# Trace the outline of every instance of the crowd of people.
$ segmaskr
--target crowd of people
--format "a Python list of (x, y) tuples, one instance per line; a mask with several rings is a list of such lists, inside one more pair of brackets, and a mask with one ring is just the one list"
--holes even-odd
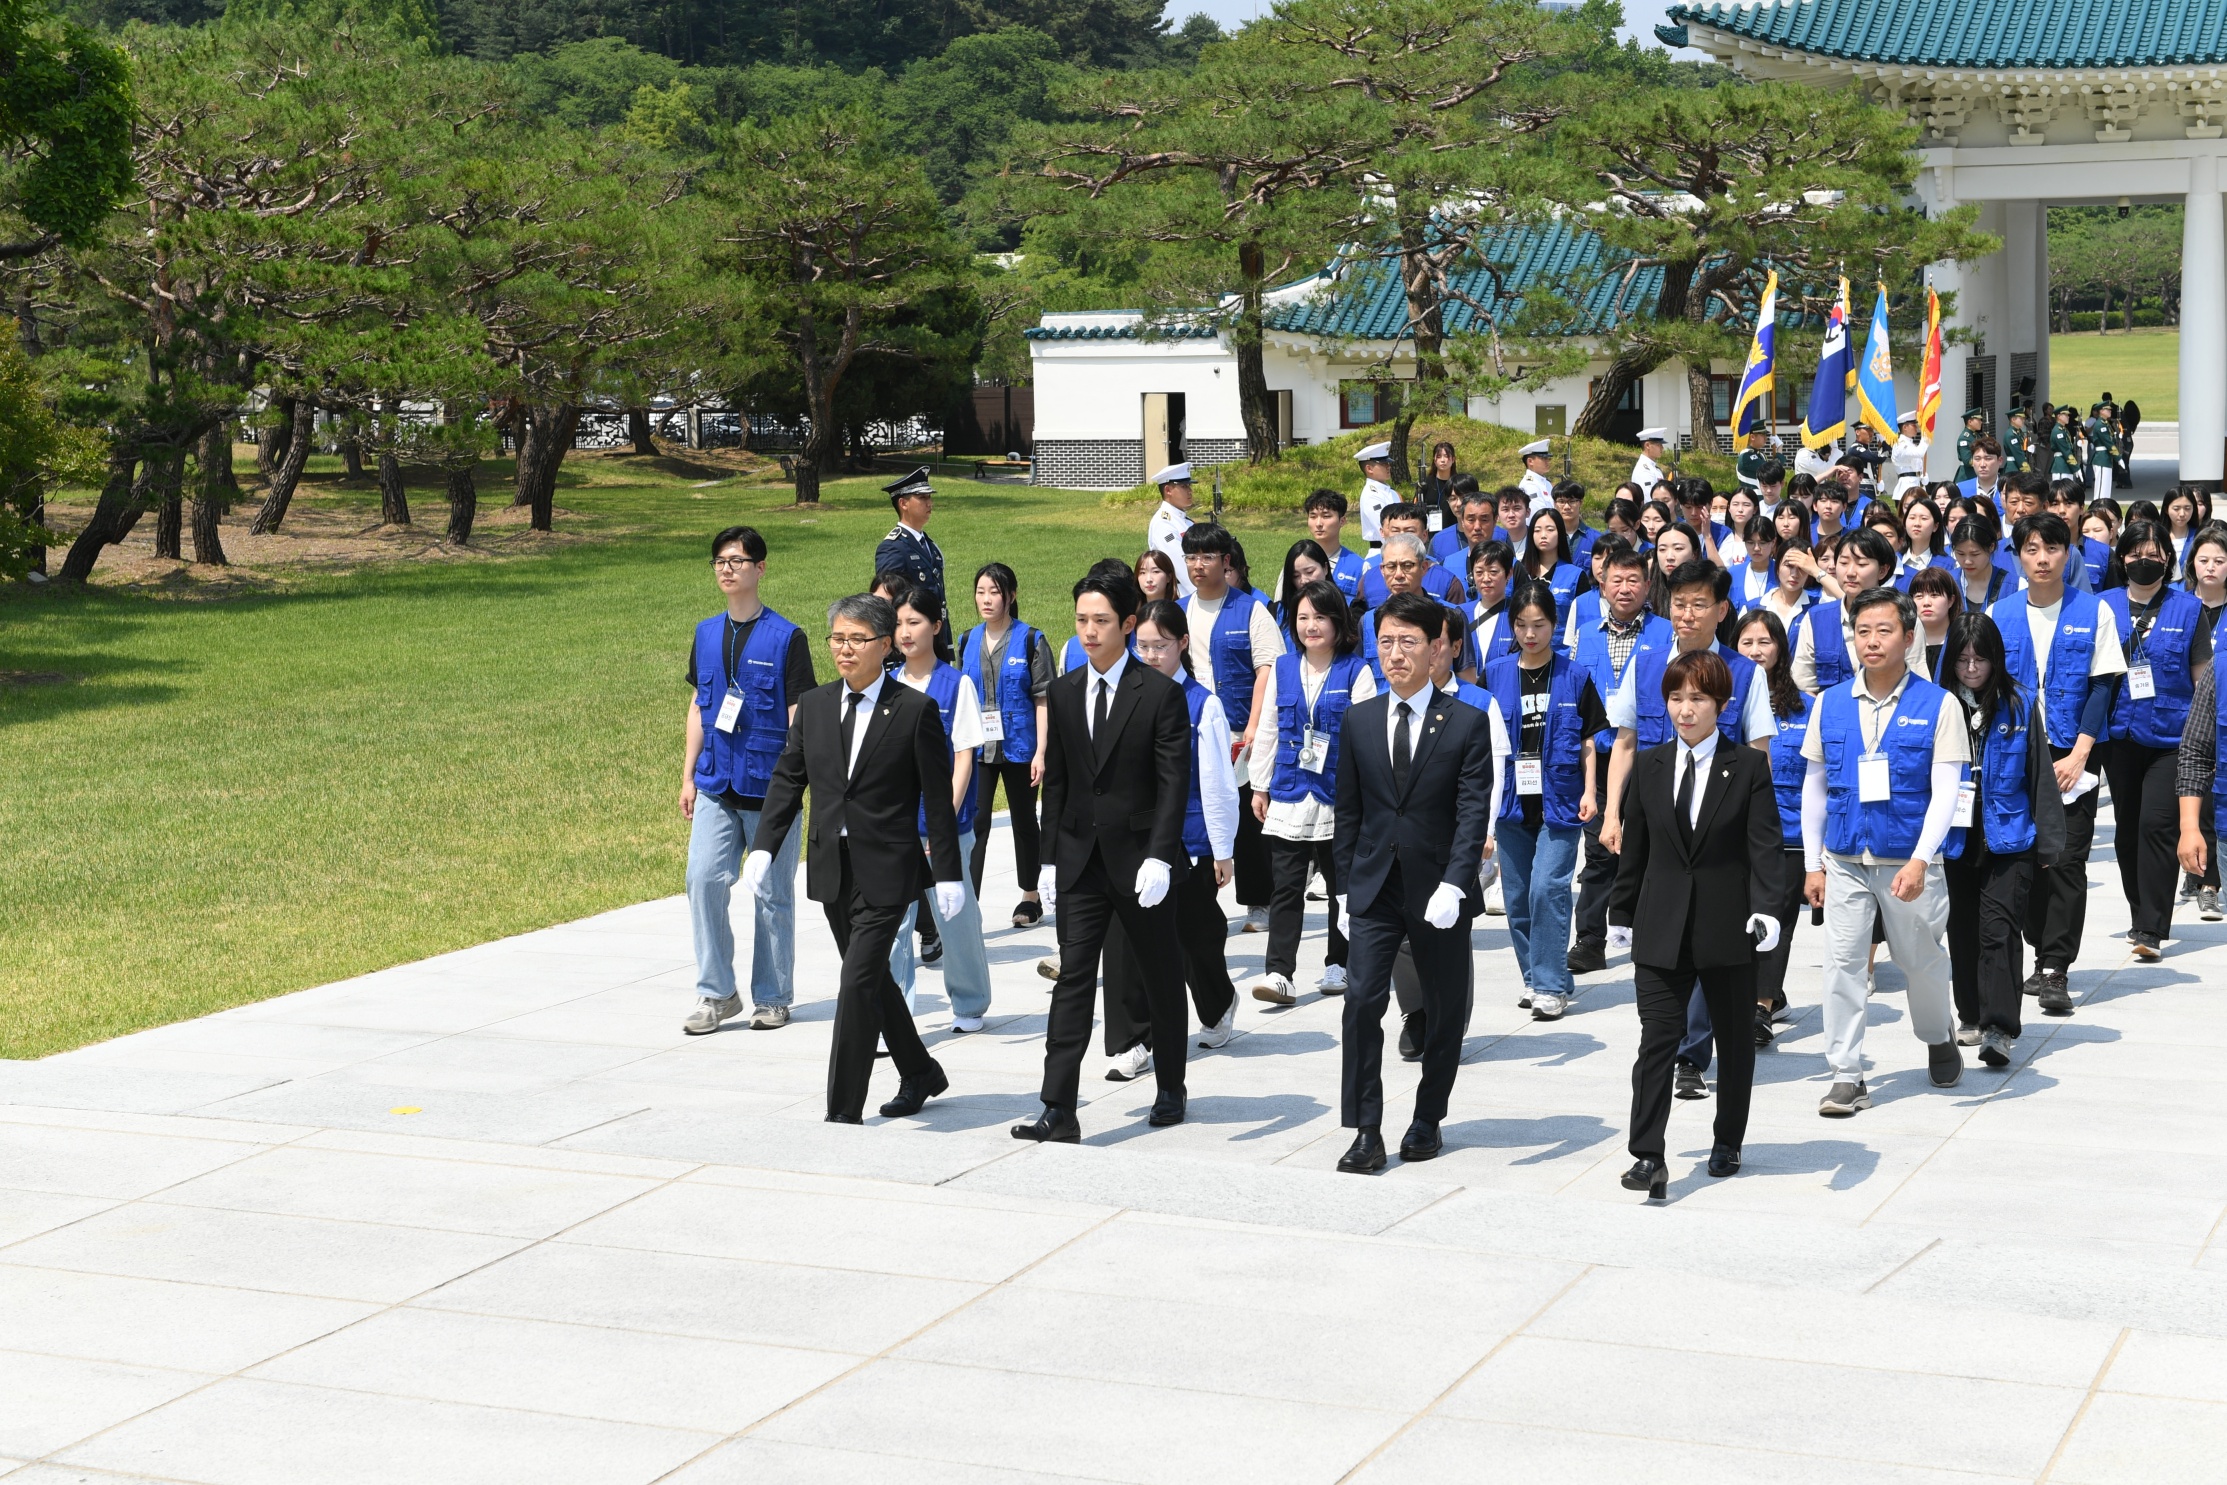
[(1249, 997), (1273, 1009), (1302, 999), (1301, 948), (1310, 897), (1327, 916), (1315, 993), (1343, 999), (1342, 1171), (1383, 1169), (1382, 1018), (1398, 1005), (1397, 1054), (1422, 1068), (1402, 1160), (1434, 1157), (1480, 975), (1472, 923), (1504, 913), (1515, 974), (1485, 958), (1485, 981), (1548, 1023), (1568, 1015), (1613, 954), (1629, 952), (1640, 1024), (1625, 1185), (1660, 1197), (1671, 1101), (1716, 1097), (1711, 1175), (1738, 1171), (1755, 1061), (1788, 1018), (1790, 947), (1805, 916), (1822, 936), (1826, 1118), (1868, 1108), (1864, 1035), (1879, 946), (1894, 959), (1935, 1086), (2012, 1066), (2029, 996), (2044, 1016), (2074, 1015), (2098, 801), (2109, 793), (2135, 957), (2164, 955), (2177, 909), (2222, 918), (2217, 853), (2226, 719), (2210, 657), (2227, 598), (2227, 534), (2200, 491), (2125, 501), (2124, 425), (2108, 400), (2046, 460), (2018, 413), (2001, 439), (1967, 419), (1957, 478), (1929, 485), (1914, 425), (1890, 446), (1867, 431), (1790, 469), (1762, 439), (1741, 455), (1733, 489), (1663, 470), (1668, 430), (1643, 429), (1632, 478), (1598, 501), (1549, 470), (1547, 439), (1524, 447), (1518, 481), (1486, 488), (1440, 443), (1410, 497), (1395, 489), (1387, 444), (1360, 450), (1358, 496), (1321, 488), (1304, 501), (1306, 534), (1256, 571), (1231, 530), (1193, 519), (1190, 466), (1163, 468), (1142, 552), (1098, 561), (1031, 627), (1013, 568), (992, 560), (975, 570), (965, 632), (949, 609), (926, 469), (887, 487), (899, 521), (875, 553), (871, 587), (829, 611), (834, 682), (819, 686), (802, 630), (759, 600), (767, 544), (747, 526), (718, 533), (711, 558), (725, 607), (694, 632), (681, 807), (693, 824), (687, 878), (700, 972), (691, 1035), (744, 1013), (728, 910), (738, 881), (751, 896), (750, 1027), (778, 1030), (792, 1013), (797, 860), (841, 950), (827, 1118), (859, 1123), (877, 1051), (901, 1078), (884, 1116), (912, 1115), (949, 1085), (915, 1025), (918, 966), (940, 962), (954, 1036), (982, 1030), (992, 1002), (980, 893), (992, 805), (1002, 787), (1018, 886), (1011, 925), (1057, 924), (1040, 1114), (1016, 1138), (1078, 1140), (1079, 1076), (1097, 1022), (1111, 1080), (1156, 1079), (1153, 1125), (1185, 1119), (1188, 1050), (1226, 1045), (1244, 999), (1228, 968), (1225, 889), (1266, 945)]

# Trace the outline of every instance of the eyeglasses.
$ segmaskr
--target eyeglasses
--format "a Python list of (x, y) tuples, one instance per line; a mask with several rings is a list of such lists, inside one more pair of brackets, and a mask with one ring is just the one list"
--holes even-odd
[(716, 570), (737, 570), (757, 563), (758, 559), (746, 557), (722, 557), (713, 558), (712, 564)]
[(869, 634), (846, 634), (830, 634), (828, 641), (831, 650), (847, 651), (860, 649), (876, 643), (885, 642), (887, 637)]
[(1134, 644), (1135, 653), (1141, 658), (1149, 659), (1175, 652), (1178, 647), (1176, 643), (1171, 641), (1141, 641)]
[(1378, 645), (1380, 652), (1385, 651), (1407, 654), (1417, 653), (1426, 648), (1430, 641), (1419, 635), (1388, 636), (1380, 635)]

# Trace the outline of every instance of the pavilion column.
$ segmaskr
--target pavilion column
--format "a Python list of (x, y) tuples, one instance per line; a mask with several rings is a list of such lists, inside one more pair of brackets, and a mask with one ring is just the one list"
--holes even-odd
[(2191, 177), (2184, 218), (2179, 375), (2180, 478), (2218, 491), (2227, 459), (2227, 218), (2223, 212), (2218, 156), (2202, 155), (2190, 159)]

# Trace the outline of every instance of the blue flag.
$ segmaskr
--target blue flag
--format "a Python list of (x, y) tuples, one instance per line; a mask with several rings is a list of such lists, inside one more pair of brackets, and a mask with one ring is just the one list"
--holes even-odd
[(1847, 393), (1854, 376), (1848, 341), (1848, 283), (1842, 278), (1838, 300), (1829, 313), (1826, 333), (1801, 432), (1802, 443), (1813, 450), (1826, 446), (1845, 434)]
[(1879, 288), (1862, 360), (1858, 366), (1857, 397), (1860, 419), (1891, 442), (1898, 436), (1898, 406), (1890, 353), (1887, 293), (1882, 283)]

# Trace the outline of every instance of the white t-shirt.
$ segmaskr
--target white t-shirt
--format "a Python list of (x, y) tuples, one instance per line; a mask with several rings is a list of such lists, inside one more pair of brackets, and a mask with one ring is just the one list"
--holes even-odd
[[(980, 748), (984, 741), (981, 710), (973, 678), (962, 674), (953, 708), (950, 741), (955, 752)], [(911, 689), (924, 693), (928, 685), (925, 679), (916, 680), (901, 668), (892, 673), (892, 678)]]
[[(2097, 608), (2096, 631), (2089, 672), (2090, 677), (2124, 673), (2126, 665), (2116, 627), (2115, 613), (2107, 606), (2099, 603)], [(2055, 637), (2062, 606), (2061, 596), (2058, 602), (2045, 606), (2024, 603), (2039, 687), (2046, 687), (2050, 649)]]

